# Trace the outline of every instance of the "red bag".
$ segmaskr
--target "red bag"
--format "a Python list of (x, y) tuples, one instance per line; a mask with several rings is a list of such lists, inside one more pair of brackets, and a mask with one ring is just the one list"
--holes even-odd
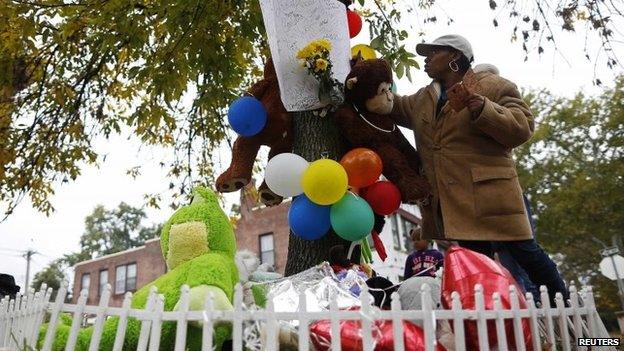
[[(444, 263), (444, 273), (442, 287), (442, 303), (445, 309), (450, 309), (452, 304), (451, 293), (456, 290), (459, 294), (463, 310), (475, 310), (475, 295), (474, 286), (480, 283), (483, 287), (485, 309), (494, 310), (493, 292), (499, 292), (503, 309), (511, 309), (511, 302), (509, 294), (509, 285), (516, 284), (520, 309), (526, 308), (526, 301), (515, 281), (508, 271), (490, 258), (486, 256), (464, 248), (453, 246), (447, 251)], [(477, 326), (475, 321), (465, 321), (466, 345), (469, 350), (479, 350)], [(515, 350), (515, 341), (513, 329), (513, 320), (507, 318), (505, 325), (508, 346), (510, 350)], [(525, 318), (522, 322), (524, 340), (527, 350), (532, 350), (532, 341), (529, 320)], [(498, 343), (494, 319), (487, 322), (489, 346), (492, 348)]]
[[(361, 321), (349, 320), (340, 322), (341, 349), (344, 351), (358, 351), (362, 350)], [(378, 320), (372, 327), (372, 335), (375, 342), (374, 351), (394, 351), (394, 339), (392, 321), (388, 320)], [(322, 351), (330, 350), (331, 346), (331, 323), (328, 319), (314, 322), (310, 327), (311, 340), (317, 350)], [(419, 351), (425, 349), (424, 336), (423, 330), (419, 327), (408, 321), (403, 321), (404, 335), (404, 343), (406, 351)], [(447, 351), (438, 343), (435, 351)]]

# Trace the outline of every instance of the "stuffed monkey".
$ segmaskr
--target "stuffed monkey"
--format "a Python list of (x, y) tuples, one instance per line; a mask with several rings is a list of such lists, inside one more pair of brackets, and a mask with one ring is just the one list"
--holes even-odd
[(430, 189), (426, 178), (420, 174), (420, 164), (419, 155), (399, 130), (391, 118), (387, 116), (393, 109), (393, 96), (390, 90), (392, 83), (392, 72), (388, 63), (381, 59), (364, 60), (356, 59), (353, 64), (351, 72), (347, 76), (345, 86), (345, 104), (335, 112), (334, 117), (342, 135), (349, 141), (351, 148), (362, 147), (369, 148), (377, 153), (383, 161), (383, 175), (399, 188), (403, 203), (415, 203), (428, 195)]
[[(269, 159), (278, 154), (292, 151), (293, 143), (292, 121), (281, 100), (276, 72), (272, 61), (269, 57), (264, 68), (264, 78), (256, 83), (248, 90), (248, 94), (253, 96), (261, 102), (267, 111), (267, 122), (265, 128), (259, 133), (250, 137), (238, 136), (233, 146), (231, 163), (228, 169), (217, 178), (216, 187), (219, 192), (235, 192), (250, 182), (251, 178), (253, 165), (261, 145), (270, 146)], [(259, 189), (260, 200), (267, 206), (277, 205), (282, 202), (282, 197), (272, 192), (264, 181)]]

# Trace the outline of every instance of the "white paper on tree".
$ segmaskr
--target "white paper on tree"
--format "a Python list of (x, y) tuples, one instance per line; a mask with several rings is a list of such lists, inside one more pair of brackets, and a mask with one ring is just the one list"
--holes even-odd
[(298, 111), (311, 110), (323, 107), (318, 98), (318, 82), (313, 76), (308, 74), (306, 69), (296, 57), (298, 51), (314, 40), (326, 38), (333, 44), (329, 55), (333, 65), (332, 69), (333, 77), (343, 83), (350, 70), (350, 46), (345, 5), (336, 0), (260, 0), (261, 7), (269, 44), (279, 83), (281, 99), (287, 111)]

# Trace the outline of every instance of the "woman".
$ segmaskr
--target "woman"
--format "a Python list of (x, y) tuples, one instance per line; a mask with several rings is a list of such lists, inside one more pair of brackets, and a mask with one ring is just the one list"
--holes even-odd
[(491, 72), (474, 72), (471, 68), (473, 54), (470, 42), (458, 35), (445, 35), (429, 43), (418, 44), (416, 49), (418, 54), (426, 57), (424, 69), (433, 82), (410, 96), (395, 96), (393, 116), (397, 123), (413, 130), (425, 173), (431, 185), (431, 198), (421, 204), (423, 237), (433, 239), (456, 240), (460, 245), (493, 258), (494, 252), (493, 243), (506, 249), (526, 272), (534, 283), (547, 286), (551, 300), (558, 291), (567, 297), (567, 290), (554, 264), (533, 238), (511, 152), (513, 148), (528, 141), (534, 130), (533, 116), (513, 83)]

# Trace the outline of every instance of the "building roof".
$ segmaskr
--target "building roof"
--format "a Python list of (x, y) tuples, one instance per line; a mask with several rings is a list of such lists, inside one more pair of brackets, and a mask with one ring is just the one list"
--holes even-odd
[[(99, 261), (113, 257), (127, 254), (132, 252), (141, 250), (145, 248), (145, 245), (142, 245), (137, 247), (122, 251), (95, 258), (77, 263), (74, 267), (76, 267), (89, 263), (97, 261)], [(148, 242), (158, 241), (160, 240), (160, 236), (156, 238), (150, 239), (145, 241), (145, 244), (150, 243)]]
[(407, 219), (411, 222), (414, 223), (419, 224), (421, 223), (421, 219), (413, 213), (408, 210), (404, 208), (400, 207), (397, 211), (400, 215)]

